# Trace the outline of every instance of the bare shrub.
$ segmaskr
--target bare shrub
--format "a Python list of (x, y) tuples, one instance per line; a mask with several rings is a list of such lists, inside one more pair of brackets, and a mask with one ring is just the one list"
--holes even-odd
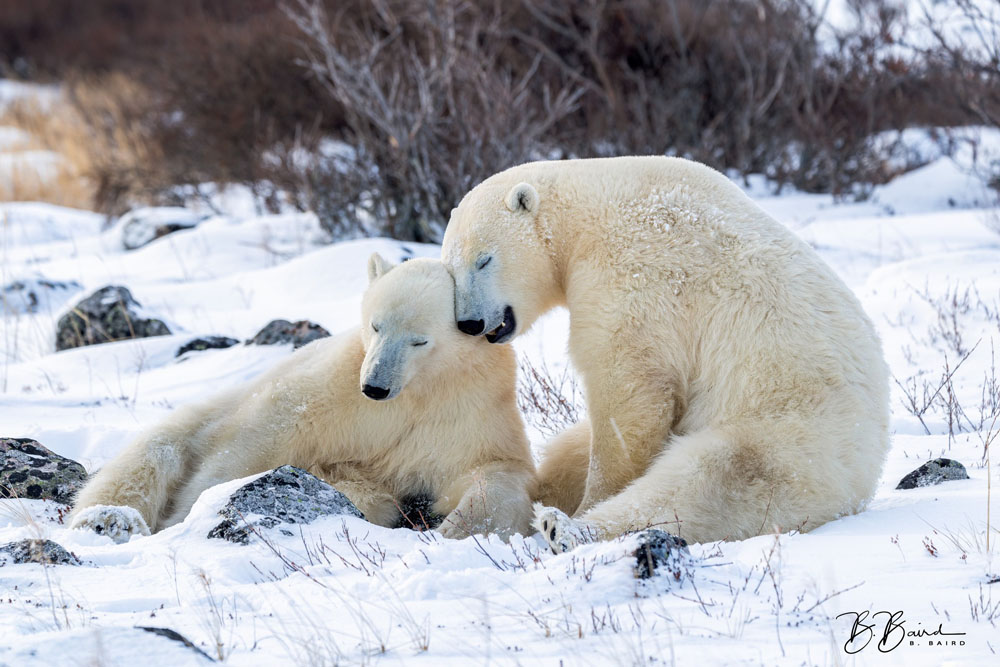
[[(943, 22), (936, 18), (931, 7), (925, 7), (922, 26), (932, 37), (929, 45), (922, 48), (922, 57), (933, 67), (945, 74), (941, 78), (941, 97), (971, 118), (973, 123), (992, 128), (1000, 128), (1000, 26), (1000, 0), (975, 1), (971, 0), (950, 0), (937, 10), (950, 10), (951, 20)], [(1000, 154), (987, 152), (981, 153), (978, 146), (972, 146), (976, 152), (974, 166), (990, 187), (997, 191), (1000, 203)], [(1000, 218), (991, 220), (991, 227), (1000, 232)]]
[(554, 86), (538, 77), (539, 55), (527, 70), (515, 74), (502, 66), (503, 33), (500, 10), (486, 11), (472, 3), (456, 2), (422, 5), (378, 0), (366, 21), (341, 32), (346, 10), (330, 16), (318, 0), (298, 0), (287, 11), (304, 36), (305, 65), (322, 82), (331, 99), (343, 108), (349, 143), (356, 149), (356, 172), (367, 176), (360, 185), (370, 196), (368, 213), (394, 238), (428, 241), (439, 239), (450, 208), (477, 182), (498, 170), (533, 156), (544, 155), (546, 135), (573, 110), (582, 92), (572, 85)]
[(536, 365), (523, 355), (518, 362), (519, 370), (517, 397), (519, 410), (534, 427), (548, 438), (553, 437), (581, 420), (585, 415), (583, 392), (571, 370), (567, 367), (560, 373), (554, 373), (543, 363)]
[[(110, 118), (123, 122), (129, 140), (115, 136), (112, 147), (142, 137), (141, 159), (101, 160), (96, 181), (100, 206), (115, 213), (133, 199), (170, 199), (180, 186), (206, 182), (247, 184), (264, 210), (288, 205), (315, 210), (333, 237), (380, 233), (404, 239), (437, 240), (453, 205), (479, 180), (506, 167), (532, 159), (631, 154), (677, 154), (741, 173), (760, 173), (807, 190), (859, 196), (912, 165), (889, 158), (880, 135), (907, 127), (997, 123), (996, 16), (970, 0), (944, 0), (933, 5), (960, 10), (981, 39), (966, 43), (940, 28), (928, 46), (910, 45), (912, 23), (897, 2), (851, 0), (856, 25), (831, 34), (812, 0), (521, 0), (506, 3), (460, 0), (415, 3), (404, 0), (181, 0), (169, 3), (139, 3), (125, 12), (117, 0), (42, 0), (0, 6), (0, 68), (63, 78), (78, 68), (93, 78), (119, 72), (133, 81), (136, 93), (117, 96), (118, 109), (80, 98), (80, 112), (107, 139)], [(353, 151), (329, 150), (336, 140), (352, 145)]]
[(949, 0), (939, 4), (938, 11), (950, 10), (952, 20), (943, 23), (932, 14), (932, 7), (925, 6), (922, 26), (932, 37), (930, 44), (921, 50), (927, 61), (950, 74), (944, 81), (949, 84), (949, 101), (973, 117), (978, 124), (993, 127), (1000, 127), (1000, 31), (1000, 0)]
[(156, 136), (156, 124), (149, 120), (149, 108), (155, 98), (153, 92), (133, 78), (120, 74), (74, 78), (66, 84), (66, 94), (76, 116), (87, 131), (86, 139), (78, 142), (72, 150), (87, 155), (78, 162), (86, 164), (82, 172), (93, 187), (94, 209), (113, 215), (122, 214), (136, 201), (151, 202), (174, 183), (169, 170), (168, 152), (170, 147)]

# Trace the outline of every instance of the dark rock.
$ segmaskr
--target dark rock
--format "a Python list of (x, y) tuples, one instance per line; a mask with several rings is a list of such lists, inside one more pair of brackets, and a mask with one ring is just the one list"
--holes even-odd
[(915, 470), (903, 477), (896, 487), (897, 490), (924, 487), (939, 484), (945, 481), (964, 479), (969, 479), (966, 469), (960, 462), (945, 458), (939, 458), (927, 462)]
[(225, 519), (208, 533), (208, 537), (225, 539), (232, 542), (246, 544), (255, 530), (274, 527), (280, 524), (298, 524), (309, 523), (322, 516), (346, 515), (364, 519), (363, 515), (346, 496), (333, 487), (305, 471), (289, 465), (285, 465), (269, 472), (237, 490), (218, 514)]
[(109, 286), (101, 289), (81, 301), (71, 310), (60, 318), (57, 326), (56, 349), (61, 350), (121, 340), (171, 334), (168, 328), (161, 320), (145, 317), (140, 313), (141, 306), (126, 287)]
[(82, 465), (70, 459), (57, 455), (36, 441), (28, 438), (0, 438), (0, 497), (13, 497), (51, 500), (68, 505), (87, 480), (87, 474)]
[(77, 565), (81, 564), (79, 558), (57, 543), (50, 540), (40, 539), (26, 539), (0, 546), (0, 565), (29, 563)]
[(682, 573), (681, 565), (683, 556), (690, 555), (686, 540), (658, 529), (648, 529), (640, 534), (639, 545), (633, 555), (636, 557), (635, 576), (642, 579), (650, 578), (657, 569), (668, 572), (676, 580), (680, 580)]
[(195, 351), (203, 351), (209, 349), (224, 349), (238, 344), (239, 340), (232, 338), (221, 336), (207, 336), (209, 337), (197, 338), (190, 341), (179, 348), (174, 357), (179, 357), (188, 352)]
[(142, 626), (135, 626), (137, 629), (160, 636), (179, 643), (204, 657), (210, 661), (215, 662), (209, 655), (180, 633), (170, 628), (165, 628)]
[(268, 345), (292, 343), (295, 349), (303, 346), (314, 340), (330, 336), (329, 332), (320, 325), (304, 320), (293, 323), (279, 319), (270, 322), (251, 339), (246, 341), (246, 344)]
[(130, 211), (119, 219), (117, 224), (121, 227), (122, 241), (123, 247), (128, 250), (134, 250), (162, 237), (177, 231), (189, 229), (197, 225), (203, 218), (192, 211), (179, 207), (145, 207)]
[(445, 517), (437, 513), (432, 508), (436, 499), (429, 495), (423, 494), (405, 497), (399, 503), (401, 515), (393, 527), (398, 528), (408, 528), (421, 531), (435, 529), (442, 523)]

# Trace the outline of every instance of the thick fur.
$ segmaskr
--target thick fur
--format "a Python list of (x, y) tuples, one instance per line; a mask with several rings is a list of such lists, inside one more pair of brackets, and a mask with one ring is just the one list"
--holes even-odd
[(591, 428), (588, 420), (584, 420), (565, 430), (546, 444), (545, 454), (538, 470), (538, 485), (534, 500), (545, 506), (554, 506), (571, 515), (582, 501), (585, 490), (590, 452)]
[(874, 491), (888, 447), (888, 373), (873, 326), (852, 293), (812, 249), (769, 216), (719, 172), (683, 159), (655, 157), (619, 158), (528, 163), (497, 174), (473, 189), (454, 211), (444, 239), (443, 257), (456, 278), (456, 320), (479, 321), (503, 342), (526, 330), (541, 313), (563, 304), (570, 310), (570, 356), (585, 385), (590, 426), (580, 425), (556, 439), (541, 465), (541, 500), (574, 515), (579, 526), (560, 526), (558, 531), (606, 538), (655, 524), (695, 542), (744, 538), (775, 530), (809, 529), (863, 507)]
[[(143, 435), (97, 473), (77, 497), (73, 525), (122, 534), (147, 532), (132, 513), (114, 513), (94, 506), (124, 506), (135, 509), (153, 532), (182, 520), (202, 491), (216, 484), (290, 463), (308, 470), (342, 490), (373, 523), (391, 527), (400, 516), (397, 500), (419, 493), (434, 498), (433, 511), (446, 517), (440, 532), (455, 538), (475, 532), (494, 532), (504, 536), (529, 529), (534, 468), (515, 396), (516, 367), (513, 350), (460, 334), (453, 323), (454, 285), (450, 275), (439, 261), (415, 259), (392, 269), (376, 255), (368, 266), (372, 282), (363, 299), (362, 328), (303, 347), (259, 379), (198, 404), (183, 408)], [(390, 400), (373, 400), (362, 394), (362, 386), (375, 383), (391, 391)]]

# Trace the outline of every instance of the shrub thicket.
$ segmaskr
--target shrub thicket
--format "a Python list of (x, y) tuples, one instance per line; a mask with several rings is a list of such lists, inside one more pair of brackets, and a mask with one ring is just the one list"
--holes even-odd
[[(315, 210), (334, 234), (382, 233), (405, 239), (435, 240), (452, 207), (478, 180), (515, 163), (537, 158), (651, 153), (684, 155), (723, 169), (764, 174), (806, 190), (849, 194), (892, 177), (898, 168), (870, 138), (876, 133), (914, 126), (994, 122), (1000, 117), (996, 65), (984, 50), (968, 51), (946, 34), (920, 48), (904, 48), (909, 21), (894, 2), (853, 0), (859, 27), (836, 34), (823, 28), (810, 0), (323, 0), (180, 0), (140, 3), (123, 0), (39, 0), (0, 7), (0, 59), (16, 72), (81, 81), (75, 88), (100, 87), (102, 95), (75, 94), (71, 99), (99, 136), (129, 130), (129, 151), (137, 136), (149, 144), (133, 156), (99, 161), (91, 175), (103, 209), (114, 212), (136, 198), (157, 199), (181, 185), (208, 181), (248, 184), (267, 207), (290, 203)], [(102, 86), (109, 76), (127, 77), (134, 85)], [(966, 0), (948, 0), (959, 10), (973, 6)], [(995, 27), (988, 16), (979, 16), (980, 24)]]

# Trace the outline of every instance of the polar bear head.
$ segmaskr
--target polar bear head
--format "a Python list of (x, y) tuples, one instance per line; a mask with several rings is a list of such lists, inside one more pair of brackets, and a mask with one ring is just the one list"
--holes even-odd
[(467, 347), (468, 338), (457, 332), (454, 325), (454, 284), (451, 275), (440, 261), (429, 259), (414, 259), (394, 266), (376, 253), (370, 257), (368, 265), (369, 285), (362, 299), (361, 339), (365, 354), (360, 373), (361, 391), (373, 400), (387, 400), (395, 397), (417, 377), (429, 378), (446, 369), (460, 348)]
[(534, 184), (514, 180), (512, 174), (504, 172), (485, 181), (469, 192), (452, 214), (443, 242), (442, 257), (455, 279), (455, 319), (460, 330), (468, 335), (485, 335), (490, 343), (505, 343), (527, 330), (537, 317), (554, 305), (555, 286), (554, 265), (547, 248), (545, 204)]

